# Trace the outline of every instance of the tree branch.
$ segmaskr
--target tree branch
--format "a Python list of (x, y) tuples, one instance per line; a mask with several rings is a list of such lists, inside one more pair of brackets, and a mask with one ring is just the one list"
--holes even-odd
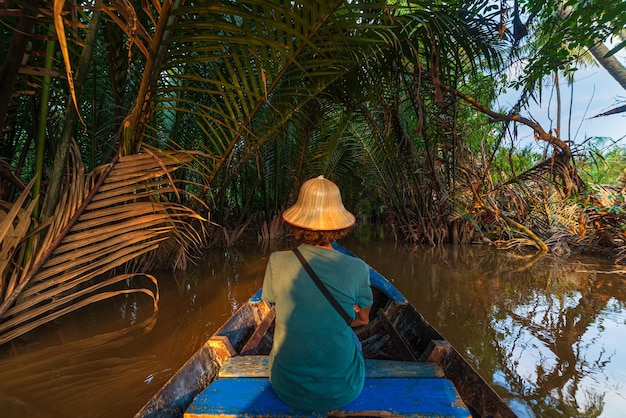
[(569, 145), (564, 141), (550, 132), (546, 132), (539, 123), (516, 114), (510, 115), (495, 112), (472, 97), (449, 86), (441, 84), (441, 88), (451, 93), (467, 102), (475, 109), (491, 117), (491, 122), (499, 122), (504, 121), (521, 123), (533, 129), (535, 135), (535, 139), (544, 141), (557, 148), (562, 154), (568, 162), (572, 155)]

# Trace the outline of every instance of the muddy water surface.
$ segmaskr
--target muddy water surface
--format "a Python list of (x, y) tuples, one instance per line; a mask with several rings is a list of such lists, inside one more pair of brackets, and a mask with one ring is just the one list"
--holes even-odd
[[(487, 247), (451, 247), (415, 250), (396, 245), (379, 231), (360, 229), (341, 242), (389, 279), (507, 401), (520, 417), (622, 417), (626, 404), (626, 275), (605, 260), (594, 258), (539, 258), (499, 252)], [(60, 319), (0, 348), (0, 416), (5, 418), (24, 417), (131, 417), (147, 400), (223, 322), (260, 287), (269, 249), (253, 244), (226, 250), (212, 250), (192, 269), (182, 274), (156, 273), (161, 285), (158, 313), (153, 312), (152, 301), (139, 295), (108, 301)]]

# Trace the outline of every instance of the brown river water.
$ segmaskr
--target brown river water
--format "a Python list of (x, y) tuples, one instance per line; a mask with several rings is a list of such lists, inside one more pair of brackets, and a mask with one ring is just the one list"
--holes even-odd
[[(520, 417), (623, 417), (626, 410), (626, 273), (604, 259), (585, 257), (542, 257), (497, 251), (490, 247), (474, 246), (411, 249), (395, 243), (381, 231), (362, 227), (340, 242), (390, 280), (496, 390)], [(153, 313), (152, 300), (140, 294), (122, 297), (82, 309), (0, 347), (0, 418), (29, 417), (131, 417), (143, 404), (240, 305), (260, 287), (268, 253), (287, 244), (271, 243), (272, 249), (257, 245), (242, 245), (231, 249), (211, 250), (186, 272), (176, 274), (159, 272), (160, 299), (158, 312)]]

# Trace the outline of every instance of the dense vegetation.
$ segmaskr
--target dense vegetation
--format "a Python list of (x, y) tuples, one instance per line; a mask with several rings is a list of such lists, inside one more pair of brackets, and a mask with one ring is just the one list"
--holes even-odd
[[(562, 134), (560, 102), (556, 129), (546, 129), (523, 114), (527, 104), (540, 97), (543, 79), (565, 77), (572, 83), (576, 71), (591, 54), (625, 88), (626, 73), (613, 54), (623, 49), (626, 3), (566, 0), (555, 4), (534, 0), (498, 1), (216, 1), (206, 0), (77, 2), (24, 0), (4, 2), (0, 43), (4, 62), (0, 73), (1, 179), (0, 344), (81, 306), (124, 293), (146, 293), (158, 303), (157, 279), (141, 272), (157, 267), (185, 268), (188, 257), (207, 245), (228, 245), (247, 235), (269, 240), (284, 234), (278, 214), (295, 199), (294, 193), (305, 179), (322, 174), (340, 184), (347, 204), (363, 220), (386, 223), (400, 239), (414, 245), (483, 242), (506, 248), (534, 247), (538, 252), (601, 251), (618, 257), (624, 241), (622, 184), (595, 163), (614, 158), (623, 168), (622, 148), (598, 154), (595, 147), (576, 147)], [(531, 127), (544, 152), (536, 153), (519, 143), (515, 128), (519, 123)], [(521, 100), (511, 109), (492, 108), (504, 88), (517, 88)], [(524, 71), (513, 80), (508, 69), (521, 62)], [(611, 40), (617, 45), (611, 51), (604, 45)], [(597, 186), (610, 179), (616, 186)]]

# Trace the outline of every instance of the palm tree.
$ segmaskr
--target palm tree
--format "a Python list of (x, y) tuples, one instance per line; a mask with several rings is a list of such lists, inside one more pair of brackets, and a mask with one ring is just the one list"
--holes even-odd
[[(241, 206), (240, 220), (253, 211), (260, 195), (269, 210), (278, 211), (297, 185), (315, 170), (331, 176), (349, 171), (363, 157), (343, 135), (356, 136), (350, 92), (338, 87), (370, 65), (381, 66), (388, 47), (399, 53), (404, 39), (419, 38), (420, 33), (454, 33), (457, 40), (464, 36), (457, 27), (463, 19), (441, 12), (442, 18), (425, 4), (328, 1), (275, 2), (183, 1), (126, 2), (117, 0), (75, 5), (56, 0), (39, 21), (32, 18), (42, 4), (26, 2), (15, 23), (25, 30), (11, 37), (10, 54), (21, 66), (4, 66), (0, 79), (11, 79), (11, 92), (32, 91), (37, 100), (29, 101), (28, 96), (0, 95), (0, 108), (5, 136), (16, 146), (7, 148), (8, 161), (21, 161), (5, 171), (17, 189), (5, 196), (8, 208), (0, 226), (3, 252), (0, 287), (0, 343), (6, 342), (63, 314), (90, 303), (129, 292), (145, 293), (158, 303), (158, 281), (140, 272), (158, 263), (185, 266), (185, 253), (205, 245), (207, 219), (228, 221), (223, 212), (233, 200)], [(418, 59), (435, 58), (445, 50), (431, 43)], [(37, 51), (46, 53), (28, 56), (24, 33)], [(428, 71), (435, 80), (441, 70), (436, 64)], [(42, 121), (29, 133), (27, 119)], [(44, 178), (45, 166), (51, 167), (52, 178)], [(40, 138), (35, 147), (29, 143), (30, 137)], [(39, 85), (43, 88), (23, 90), (24, 86)], [(25, 187), (22, 178), (35, 180)], [(39, 215), (38, 200), (45, 202)]]

